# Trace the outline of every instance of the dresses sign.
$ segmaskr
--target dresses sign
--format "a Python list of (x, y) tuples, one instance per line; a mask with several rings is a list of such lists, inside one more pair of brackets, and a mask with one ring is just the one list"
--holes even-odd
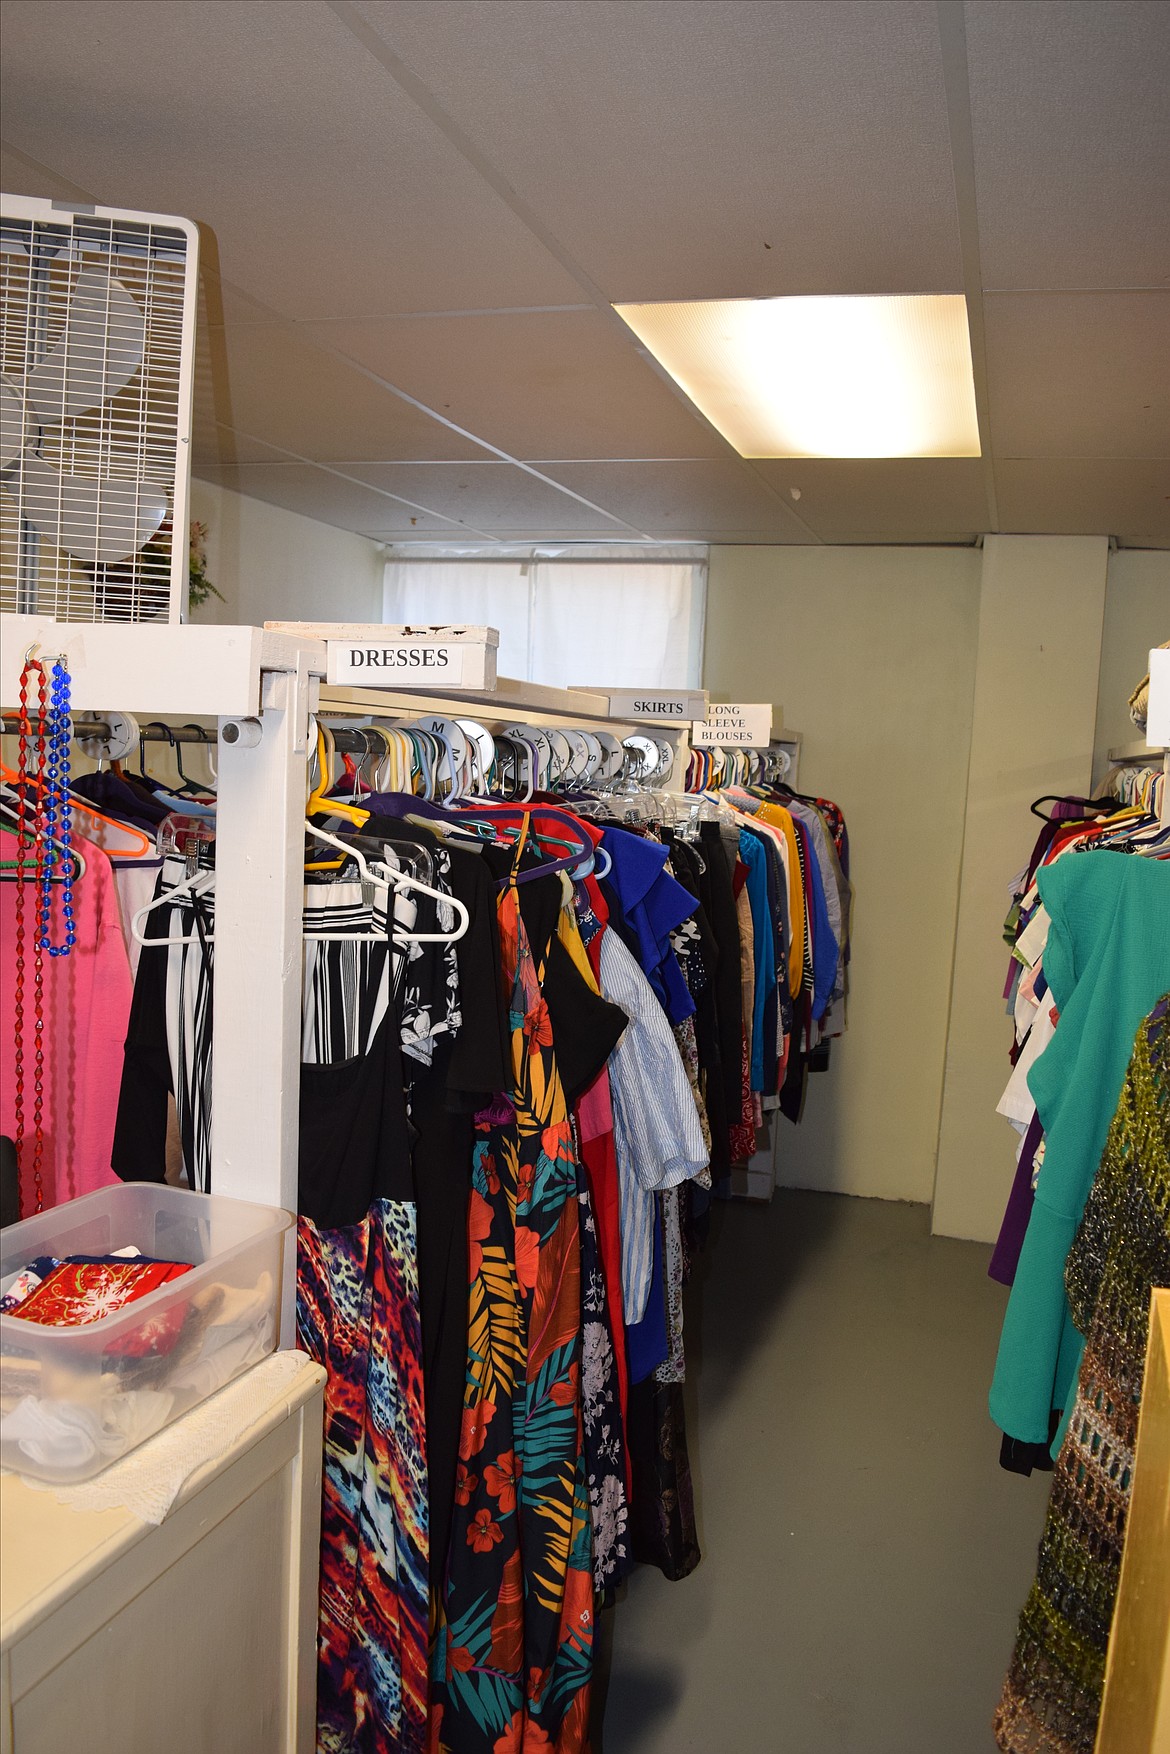
[(486, 648), (478, 644), (386, 637), (377, 639), (327, 640), (327, 680), (329, 684), (388, 689), (399, 687), (445, 689), (481, 689), (485, 686)]

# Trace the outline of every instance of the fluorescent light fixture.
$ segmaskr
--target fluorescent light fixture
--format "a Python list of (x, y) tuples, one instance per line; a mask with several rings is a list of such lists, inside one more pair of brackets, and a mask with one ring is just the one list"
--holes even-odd
[(613, 308), (713, 425), (746, 457), (977, 457), (980, 449), (965, 298), (961, 295), (809, 296), (617, 305)]

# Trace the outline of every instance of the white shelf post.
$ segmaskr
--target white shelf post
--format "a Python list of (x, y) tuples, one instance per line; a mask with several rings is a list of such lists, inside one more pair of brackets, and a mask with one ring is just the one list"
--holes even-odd
[[(220, 720), (216, 883), (212, 1125), (213, 1187), (217, 1193), (297, 1211), (302, 955), (303, 828), (307, 773), (308, 670), (302, 657), (296, 671), (263, 673), (259, 738), (250, 747), (246, 735), (256, 721), (243, 721), (245, 737), (228, 742), (235, 720)], [(282, 1345), (293, 1345), (293, 1249), (289, 1249), (282, 1306)]]

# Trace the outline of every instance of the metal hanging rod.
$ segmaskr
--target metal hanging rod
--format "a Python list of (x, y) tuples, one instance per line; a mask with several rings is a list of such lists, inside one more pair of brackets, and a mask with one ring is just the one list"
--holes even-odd
[(362, 727), (339, 725), (328, 719), (321, 721), (327, 726), (335, 748), (338, 752), (362, 756), (384, 751), (385, 746), (371, 741), (370, 736)]
[[(135, 741), (212, 745), (217, 740), (215, 731), (194, 725), (166, 726), (159, 722), (141, 724)], [(334, 746), (340, 752), (363, 756), (379, 751), (378, 747), (360, 727), (337, 725), (328, 721)], [(72, 719), (74, 740), (108, 742), (118, 729), (107, 720), (98, 717), (76, 716)], [(19, 730), (19, 715), (5, 712), (1, 717), (3, 734), (17, 735)]]
[[(193, 725), (174, 727), (164, 726), (160, 722), (140, 726), (139, 737), (148, 742), (172, 743), (176, 742), (209, 745), (216, 741), (215, 732)], [(78, 716), (73, 718), (73, 738), (80, 741), (108, 741), (116, 732), (108, 720)], [(4, 713), (0, 717), (4, 734), (18, 735), (20, 722), (18, 714)]]

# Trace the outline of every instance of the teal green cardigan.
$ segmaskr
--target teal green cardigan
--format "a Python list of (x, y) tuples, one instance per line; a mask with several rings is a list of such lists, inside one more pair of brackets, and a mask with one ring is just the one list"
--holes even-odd
[(1048, 1442), (1051, 1410), (1070, 1408), (1084, 1342), (1072, 1324), (1064, 1289), (1065, 1263), (1107, 1139), (1137, 1029), (1162, 994), (1170, 989), (1170, 863), (1114, 851), (1069, 852), (1039, 872), (1039, 892), (1052, 921), (1042, 964), (1060, 1020), (1051, 1041), (1027, 1075), (1047, 1141), (1031, 1215), (1005, 1317), (989, 1403), (993, 1421), (1011, 1437), (1034, 1443)]

